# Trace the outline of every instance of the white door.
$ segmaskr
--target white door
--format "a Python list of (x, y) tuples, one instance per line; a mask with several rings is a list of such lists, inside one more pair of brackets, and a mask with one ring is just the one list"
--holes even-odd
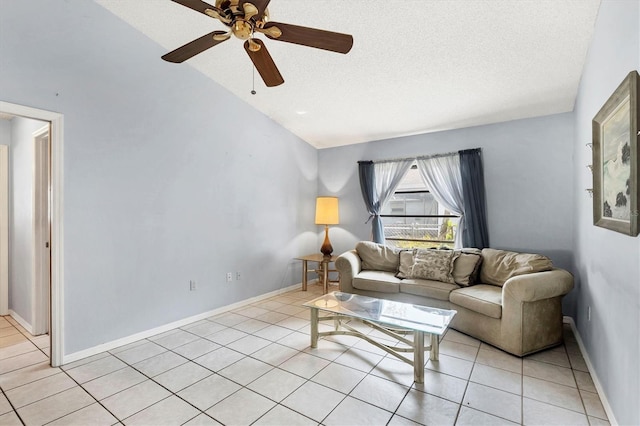
[(34, 283), (33, 293), (33, 316), (32, 325), (34, 336), (49, 333), (50, 315), (50, 286), (51, 252), (50, 243), (51, 239), (50, 220), (50, 161), (49, 124), (43, 128), (34, 133), (34, 150), (35, 154), (34, 163), (33, 212), (34, 263), (33, 268)]

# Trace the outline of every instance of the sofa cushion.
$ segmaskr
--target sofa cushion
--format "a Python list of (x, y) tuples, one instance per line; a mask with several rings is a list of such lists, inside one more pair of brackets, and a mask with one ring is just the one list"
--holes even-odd
[(414, 258), (414, 263), (411, 272), (410, 278), (415, 279), (422, 279), (439, 281), (452, 284), (455, 283), (452, 273), (454, 256), (458, 254), (451, 250), (418, 249), (415, 253)]
[(480, 273), (480, 279), (482, 283), (502, 286), (508, 279), (514, 276), (551, 270), (553, 265), (549, 258), (538, 254), (520, 253), (501, 250), (490, 249), (484, 248), (482, 252), (483, 261)]
[(356, 250), (362, 261), (362, 269), (365, 270), (388, 271), (396, 273), (398, 270), (400, 249), (395, 248), (367, 241), (361, 241), (356, 244)]
[(451, 291), (461, 288), (457, 285), (438, 281), (418, 279), (406, 279), (401, 281), (400, 286), (400, 292), (420, 296), (441, 300), (448, 301)]
[(454, 265), (452, 273), (455, 283), (462, 286), (469, 286), (475, 284), (476, 280), (477, 280), (482, 262), (481, 250), (477, 249), (462, 249), (454, 261)]
[(401, 250), (399, 254), (399, 264), (398, 271), (395, 277), (403, 279), (410, 277), (414, 261), (414, 256), (415, 250)]
[(363, 270), (354, 277), (352, 281), (352, 286), (357, 289), (387, 293), (398, 293), (401, 280), (395, 277), (393, 272), (381, 271)]
[(502, 288), (492, 285), (481, 284), (473, 286), (461, 288), (450, 293), (449, 299), (452, 303), (493, 318), (500, 319), (502, 312)]

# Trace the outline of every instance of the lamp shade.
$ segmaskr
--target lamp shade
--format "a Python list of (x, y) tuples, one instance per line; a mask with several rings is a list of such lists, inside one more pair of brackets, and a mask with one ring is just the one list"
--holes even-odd
[(317, 197), (316, 204), (316, 209), (315, 224), (320, 225), (335, 225), (339, 224), (339, 214), (338, 197)]

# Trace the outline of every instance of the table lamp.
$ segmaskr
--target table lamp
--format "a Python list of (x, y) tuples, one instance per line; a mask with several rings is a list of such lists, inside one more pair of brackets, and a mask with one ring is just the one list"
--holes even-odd
[(339, 224), (339, 214), (338, 197), (317, 197), (316, 202), (316, 208), (315, 225), (325, 225), (325, 237), (321, 249), (324, 256), (330, 256), (333, 251), (329, 238), (328, 229), (328, 225), (335, 225)]

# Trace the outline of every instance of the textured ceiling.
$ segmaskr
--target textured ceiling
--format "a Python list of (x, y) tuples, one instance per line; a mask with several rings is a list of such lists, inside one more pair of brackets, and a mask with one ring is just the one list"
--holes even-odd
[[(262, 37), (286, 82), (280, 86), (267, 89), (256, 72), (255, 85), (257, 94), (252, 96), (252, 65), (239, 39), (233, 38), (179, 65), (166, 62), (166, 66), (192, 66), (315, 147), (323, 148), (572, 111), (600, 0), (350, 0), (272, 0), (269, 6), (271, 20), (350, 34), (354, 37), (354, 48), (346, 55), (276, 41)], [(121, 0), (96, 0), (100, 4), (169, 51), (214, 30), (227, 29), (219, 22), (168, 0), (125, 1)]]

